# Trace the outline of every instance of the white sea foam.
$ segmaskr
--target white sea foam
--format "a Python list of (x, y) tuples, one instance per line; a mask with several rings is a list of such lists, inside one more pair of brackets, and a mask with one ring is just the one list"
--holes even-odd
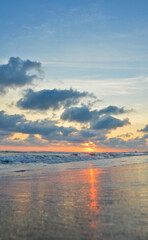
[(113, 160), (117, 158), (120, 158), (136, 156), (148, 156), (148, 152), (125, 152), (119, 153), (115, 152), (93, 153), (67, 153), (53, 152), (55, 153), (49, 152), (16, 152), (2, 151), (4, 152), (0, 152), (0, 164), (18, 164), (22, 163), (24, 164), (31, 163), (35, 164), (36, 163), (43, 163), (50, 164), (65, 163), (69, 162), (88, 161), (97, 160), (101, 162), (101, 160), (105, 160), (109, 163), (111, 159)]

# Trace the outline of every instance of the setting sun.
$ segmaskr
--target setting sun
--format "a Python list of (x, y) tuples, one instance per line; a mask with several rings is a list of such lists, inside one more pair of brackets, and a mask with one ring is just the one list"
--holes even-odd
[[(93, 152), (97, 150), (96, 147), (95, 143), (94, 143), (91, 141), (90, 141), (86, 143), (82, 143), (81, 146), (82, 146), (84, 151), (88, 152)], [(86, 150), (84, 150), (84, 149), (85, 149)]]

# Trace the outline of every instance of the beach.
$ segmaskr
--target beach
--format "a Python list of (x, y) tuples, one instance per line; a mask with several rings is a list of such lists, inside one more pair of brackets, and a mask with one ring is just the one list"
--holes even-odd
[(125, 165), (105, 167), (99, 167), (99, 163), (89, 161), (85, 162), (79, 162), (63, 163), (47, 165), (39, 165), (34, 170), (24, 169), (15, 166), (9, 166), (9, 171), (1, 171), (0, 178), (0, 240), (15, 240), (19, 239), (24, 240), (31, 240), (48, 239), (52, 240), (65, 239), (69, 240), (74, 239), (93, 240), (97, 239), (110, 240), (148, 240), (148, 163), (125, 164)]

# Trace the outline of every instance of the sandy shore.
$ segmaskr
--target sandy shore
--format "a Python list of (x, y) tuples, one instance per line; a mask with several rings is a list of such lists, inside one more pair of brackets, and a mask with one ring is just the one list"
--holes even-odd
[(17, 170), (7, 174), (0, 175), (0, 240), (19, 240), (40, 240), (38, 239), (46, 240), (61, 239), (65, 240), (78, 239), (124, 240), (148, 240), (148, 164), (137, 164), (114, 167), (106, 168), (93, 168), (89, 162), (87, 162), (87, 168), (83, 168), (84, 163), (81, 163), (81, 167), (77, 168), (78, 164), (74, 163), (68, 165), (64, 164), (58, 164), (58, 168), (52, 166), (32, 171), (21, 171)]

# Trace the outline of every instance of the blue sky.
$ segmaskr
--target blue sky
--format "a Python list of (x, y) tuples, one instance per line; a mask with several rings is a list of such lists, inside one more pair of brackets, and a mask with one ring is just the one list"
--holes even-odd
[[(127, 126), (126, 130), (122, 129), (124, 133), (131, 131), (135, 137), (142, 137), (137, 130), (146, 127), (148, 115), (147, 105), (148, 99), (147, 95), (148, 85), (148, 50), (147, 52), (148, 32), (147, 28), (148, 20), (148, 2), (145, 0), (120, 0), (74, 0), (31, 0), (29, 1), (7, 0), (0, 3), (0, 64), (4, 65), (8, 63), (10, 57), (18, 57), (24, 60), (29, 59), (30, 61), (42, 63), (42, 76), (34, 83), (33, 90), (38, 91), (45, 89), (68, 89), (71, 87), (81, 92), (85, 91), (93, 93), (100, 101), (99, 105), (94, 105), (101, 109), (111, 105), (134, 110), (127, 116), (130, 120), (131, 126)], [(1, 104), (1, 110), (5, 111), (9, 114), (24, 114), (26, 118), (35, 119), (39, 118), (43, 119), (45, 113), (34, 114), (17, 108), (16, 103), (23, 95), (23, 90), (33, 86), (24, 85), (16, 89), (16, 93), (14, 96), (14, 89), (10, 87), (8, 93), (0, 96)], [(118, 131), (107, 133), (114, 137), (118, 136)], [(10, 101), (10, 97), (13, 101), (13, 109)], [(53, 112), (48, 114), (52, 116)], [(84, 104), (85, 101), (80, 103)]]
[[(27, 1), (23, 2), (10, 0), (2, 3), (0, 11), (1, 21), (1, 58), (9, 58), (10, 56), (21, 56), (25, 58), (29, 56), (34, 59), (47, 62), (54, 62), (60, 70), (60, 64), (70, 62), (69, 65), (77, 69), (79, 76), (84, 74), (97, 75), (104, 77), (118, 77), (119, 73), (123, 77), (131, 77), (147, 73), (147, 40), (148, 35), (147, 30), (147, 1), (119, 1), (115, 0), (107, 1), (60, 1)], [(68, 68), (70, 74), (72, 70)], [(80, 68), (78, 66), (80, 62)]]

